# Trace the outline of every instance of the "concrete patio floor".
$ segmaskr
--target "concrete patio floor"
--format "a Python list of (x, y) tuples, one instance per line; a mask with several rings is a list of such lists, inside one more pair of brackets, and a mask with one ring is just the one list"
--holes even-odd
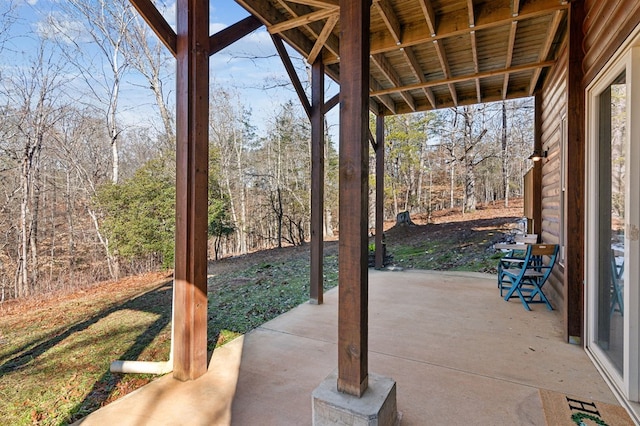
[[(526, 425), (546, 425), (538, 389), (545, 389), (612, 404), (617, 401), (581, 347), (563, 342), (560, 313), (547, 311), (543, 305), (533, 305), (531, 312), (525, 311), (517, 298), (505, 303), (499, 296), (494, 275), (454, 272), (402, 271), (371, 271), (369, 306), (369, 372), (393, 378), (397, 383), (397, 402), (403, 425)], [(307, 425), (312, 423), (311, 393), (337, 366), (337, 288), (326, 293), (324, 305), (304, 304), (216, 350), (213, 354), (207, 374), (192, 382), (179, 382), (168, 375), (93, 413), (80, 422), (84, 425)]]

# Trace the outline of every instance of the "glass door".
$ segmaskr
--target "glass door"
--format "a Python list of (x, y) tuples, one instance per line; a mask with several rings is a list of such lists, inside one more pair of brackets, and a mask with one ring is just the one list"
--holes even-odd
[(598, 192), (599, 200), (597, 207), (598, 224), (597, 229), (597, 243), (598, 275), (595, 284), (597, 288), (595, 300), (595, 337), (594, 341), (607, 357), (619, 376), (624, 376), (624, 334), (623, 330), (624, 304), (623, 300), (625, 244), (625, 157), (627, 121), (626, 108), (626, 74), (623, 70), (598, 96), (597, 103), (599, 107), (597, 157)]
[(587, 165), (586, 260), (585, 271), (587, 327), (587, 349), (613, 386), (625, 400), (635, 402), (639, 400), (640, 376), (639, 366), (640, 318), (639, 308), (640, 302), (640, 168), (640, 85), (640, 46), (629, 49), (601, 74), (587, 90)]

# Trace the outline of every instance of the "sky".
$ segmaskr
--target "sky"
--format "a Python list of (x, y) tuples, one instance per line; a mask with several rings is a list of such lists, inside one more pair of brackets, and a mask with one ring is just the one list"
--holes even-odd
[[(259, 132), (264, 132), (280, 105), (290, 100), (299, 106), (299, 101), (292, 87), (269, 89), (264, 88), (290, 81), (264, 26), (210, 58), (211, 82), (218, 86), (235, 88), (246, 107), (250, 107), (255, 125)], [(34, 31), (47, 32), (47, 17), (61, 13), (60, 7), (66, 0), (12, 0), (18, 2), (19, 21), (12, 28), (13, 37), (9, 42), (9, 51), (17, 53), (12, 57), (12, 66), (19, 65), (21, 61), (27, 63), (31, 48), (37, 45), (32, 35)], [(123, 97), (121, 118), (125, 121), (140, 121), (140, 112), (148, 108), (150, 118), (153, 114), (151, 109), (154, 102), (150, 91), (141, 89), (143, 81), (135, 81), (136, 77), (129, 75), (122, 88)], [(250, 14), (232, 0), (210, 0), (210, 34), (214, 34), (246, 17)], [(175, 0), (153, 0), (170, 24), (175, 28)], [(301, 74), (301, 78), (305, 78), (304, 62), (293, 50), (289, 49), (294, 64)], [(327, 78), (327, 99), (337, 92), (337, 85)], [(165, 81), (165, 87), (173, 91), (175, 82), (171, 76), (169, 82)], [(330, 123), (337, 120), (337, 113), (333, 111), (327, 116)], [(74, 23), (68, 22), (69, 28), (74, 28)]]

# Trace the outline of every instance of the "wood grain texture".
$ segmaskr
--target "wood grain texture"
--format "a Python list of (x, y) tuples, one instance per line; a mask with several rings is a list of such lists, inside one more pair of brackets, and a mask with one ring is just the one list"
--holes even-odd
[(324, 92), (325, 88), (324, 79), (324, 66), (320, 58), (312, 64), (312, 93), (311, 116), (311, 153), (312, 157), (311, 170), (311, 235), (310, 258), (310, 299), (313, 304), (323, 304), (323, 240), (324, 196), (324, 166), (325, 162), (324, 153)]
[(208, 145), (209, 39), (208, 28), (209, 0), (179, 0), (177, 4), (178, 10), (176, 128), (176, 225), (174, 315), (174, 378), (181, 380), (193, 380), (207, 372), (207, 247), (208, 163)]
[(338, 391), (361, 397), (368, 385), (368, 259), (367, 242), (368, 199), (369, 75), (369, 38), (370, 0), (340, 0), (341, 37), (341, 61), (339, 159), (339, 230), (340, 236), (339, 247), (338, 372)]

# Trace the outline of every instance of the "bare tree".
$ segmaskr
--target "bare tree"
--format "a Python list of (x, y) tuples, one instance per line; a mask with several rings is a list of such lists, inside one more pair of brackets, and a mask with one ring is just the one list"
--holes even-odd
[(41, 154), (45, 141), (52, 136), (55, 124), (60, 120), (64, 112), (63, 102), (62, 98), (65, 74), (64, 65), (54, 59), (55, 55), (47, 48), (46, 43), (42, 41), (29, 67), (19, 71), (10, 82), (5, 95), (12, 108), (12, 120), (16, 130), (13, 157), (19, 165), (19, 187), (18, 191), (20, 199), (18, 257), (16, 272), (16, 283), (17, 295), (21, 297), (30, 295), (38, 277), (38, 248), (41, 178)]
[[(121, 84), (129, 66), (125, 56), (125, 46), (127, 33), (135, 16), (129, 0), (68, 0), (63, 7), (64, 15), (50, 15), (49, 24), (56, 30), (54, 35), (62, 44), (61, 51), (79, 71), (79, 75), (85, 82), (95, 101), (102, 105), (110, 140), (112, 163), (111, 179), (114, 184), (118, 182), (120, 165), (118, 143), (122, 129), (118, 119)], [(93, 54), (96, 48), (101, 55)], [(86, 47), (90, 44), (91, 48)]]
[(165, 47), (160, 43), (150, 30), (147, 24), (138, 17), (132, 21), (126, 34), (127, 46), (125, 54), (132, 66), (146, 78), (147, 86), (153, 93), (163, 126), (164, 139), (168, 149), (175, 145), (175, 123), (174, 114), (170, 108), (168, 98), (165, 98), (164, 81), (167, 76), (167, 69), (176, 63), (168, 53)]

